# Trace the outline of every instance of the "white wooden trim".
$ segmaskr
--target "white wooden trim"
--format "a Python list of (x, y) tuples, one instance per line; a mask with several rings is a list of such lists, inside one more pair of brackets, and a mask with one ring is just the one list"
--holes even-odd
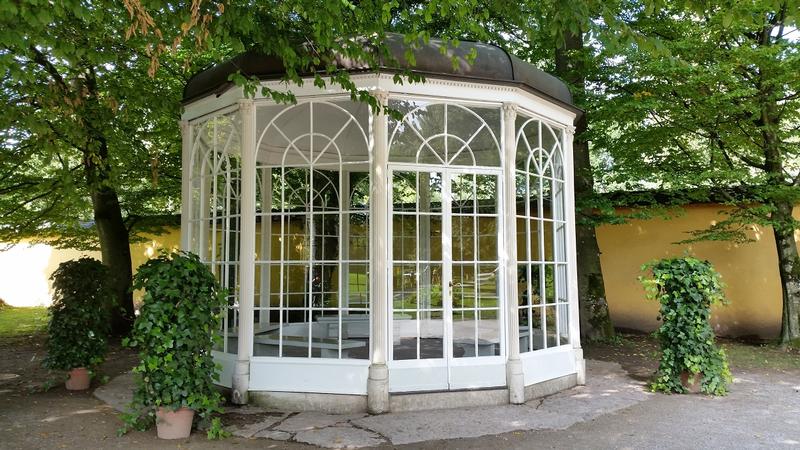
[(579, 303), (579, 296), (577, 276), (577, 266), (575, 216), (574, 181), (573, 143), (575, 128), (570, 125), (563, 134), (565, 190), (566, 238), (568, 283), (568, 288), (567, 292), (569, 301), (570, 342), (575, 349), (581, 348), (580, 337)]
[(190, 251), (191, 233), (191, 222), (193, 215), (192, 175), (193, 171), (192, 145), (193, 145), (192, 128), (188, 121), (183, 120), (179, 122), (182, 136), (181, 186), (181, 194), (182, 198), (181, 207), (181, 225), (180, 248), (185, 251)]

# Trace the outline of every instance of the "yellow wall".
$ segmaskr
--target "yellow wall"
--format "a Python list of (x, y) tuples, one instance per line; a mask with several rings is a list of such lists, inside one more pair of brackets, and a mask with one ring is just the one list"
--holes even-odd
[(751, 235), (755, 242), (743, 244), (724, 242), (704, 242), (687, 245), (677, 245), (672, 243), (689, 238), (688, 231), (702, 229), (722, 218), (718, 213), (724, 207), (717, 205), (694, 205), (686, 208), (684, 214), (672, 219), (635, 220), (623, 225), (606, 225), (598, 228), (597, 233), (607, 297), (614, 326), (646, 331), (657, 329), (658, 303), (644, 299), (644, 292), (638, 280), (641, 265), (653, 259), (681, 255), (688, 250), (692, 255), (709, 260), (722, 275), (730, 305), (713, 308), (712, 323), (719, 336), (758, 336), (764, 338), (773, 338), (779, 334), (782, 308), (781, 293), (777, 263), (777, 254), (771, 228), (752, 226)]
[[(0, 297), (6, 302), (14, 306), (45, 306), (50, 304), (51, 298), (49, 277), (61, 262), (85, 256), (101, 259), (99, 252), (87, 252), (70, 249), (57, 249), (45, 244), (30, 245), (26, 243), (20, 243), (0, 252)], [(163, 235), (157, 236), (148, 236), (148, 241), (131, 245), (132, 259), (134, 270), (152, 256), (156, 254), (159, 248), (178, 248), (180, 241), (180, 231), (176, 229)]]

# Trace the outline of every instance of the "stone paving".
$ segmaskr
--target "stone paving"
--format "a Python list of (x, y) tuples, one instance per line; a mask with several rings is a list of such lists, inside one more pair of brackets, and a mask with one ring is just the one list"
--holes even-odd
[[(644, 383), (631, 379), (617, 363), (587, 361), (587, 384), (545, 398), (533, 400), (523, 405), (509, 405), (368, 415), (364, 414), (336, 415), (314, 412), (284, 412), (270, 411), (250, 406), (229, 408), (227, 413), (237, 416), (236, 424), (227, 427), (234, 435), (249, 439), (269, 439), (277, 441), (295, 441), (327, 448), (358, 448), (390, 444), (395, 445), (417, 443), (425, 441), (486, 436), (515, 431), (562, 430), (580, 422), (589, 421), (599, 416), (627, 408), (645, 400), (653, 394), (646, 391)], [(125, 405), (124, 396), (130, 396), (130, 376), (122, 375), (94, 392), (97, 397), (118, 409)]]

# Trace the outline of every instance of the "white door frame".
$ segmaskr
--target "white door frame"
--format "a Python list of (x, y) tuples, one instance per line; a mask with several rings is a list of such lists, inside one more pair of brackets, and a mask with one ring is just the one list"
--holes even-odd
[(500, 355), (454, 358), (452, 339), (453, 326), (452, 289), (452, 214), (451, 183), (454, 175), (464, 174), (496, 176), (498, 181), (497, 194), (497, 244), (498, 286), (505, 286), (504, 261), (506, 257), (503, 247), (504, 238), (503, 189), (504, 181), (502, 167), (447, 166), (404, 163), (389, 163), (387, 172), (388, 228), (388, 242), (393, 242), (393, 225), (394, 205), (392, 183), (394, 172), (438, 172), (442, 174), (442, 270), (443, 358), (402, 360), (393, 360), (393, 270), (393, 245), (387, 245), (388, 280), (388, 295), (385, 300), (388, 304), (386, 328), (388, 334), (387, 345), (388, 364), (390, 369), (390, 391), (403, 392), (425, 390), (447, 390), (504, 386), (506, 382), (505, 365), (507, 346), (505, 289), (498, 289), (498, 315), (500, 347)]

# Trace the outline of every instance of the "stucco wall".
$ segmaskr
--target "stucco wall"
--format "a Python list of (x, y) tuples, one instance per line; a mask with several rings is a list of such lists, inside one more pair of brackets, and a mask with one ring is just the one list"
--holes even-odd
[[(0, 252), (0, 297), (6, 302), (14, 306), (46, 306), (50, 304), (50, 287), (49, 277), (61, 262), (85, 256), (101, 259), (99, 252), (87, 252), (70, 249), (57, 249), (45, 244), (30, 245), (25, 243), (20, 243)], [(157, 236), (148, 236), (148, 241), (131, 245), (133, 266), (134, 270), (152, 256), (156, 254), (158, 249), (165, 247), (172, 248), (178, 248), (180, 241), (180, 231), (176, 229), (163, 235)]]
[(692, 255), (709, 260), (722, 275), (730, 305), (713, 309), (712, 323), (719, 336), (758, 336), (764, 338), (775, 338), (779, 333), (782, 308), (781, 291), (777, 266), (777, 255), (771, 228), (752, 227), (751, 236), (756, 242), (741, 244), (722, 242), (704, 242), (688, 245), (677, 245), (673, 243), (688, 238), (687, 231), (702, 229), (722, 218), (719, 214), (723, 207), (716, 205), (694, 205), (686, 208), (684, 214), (672, 219), (635, 220), (623, 225), (606, 225), (598, 228), (597, 234), (606, 289), (612, 320), (616, 326), (650, 332), (657, 328), (658, 303), (645, 300), (643, 289), (636, 278), (642, 274), (640, 266), (653, 259), (681, 255), (688, 250)]

